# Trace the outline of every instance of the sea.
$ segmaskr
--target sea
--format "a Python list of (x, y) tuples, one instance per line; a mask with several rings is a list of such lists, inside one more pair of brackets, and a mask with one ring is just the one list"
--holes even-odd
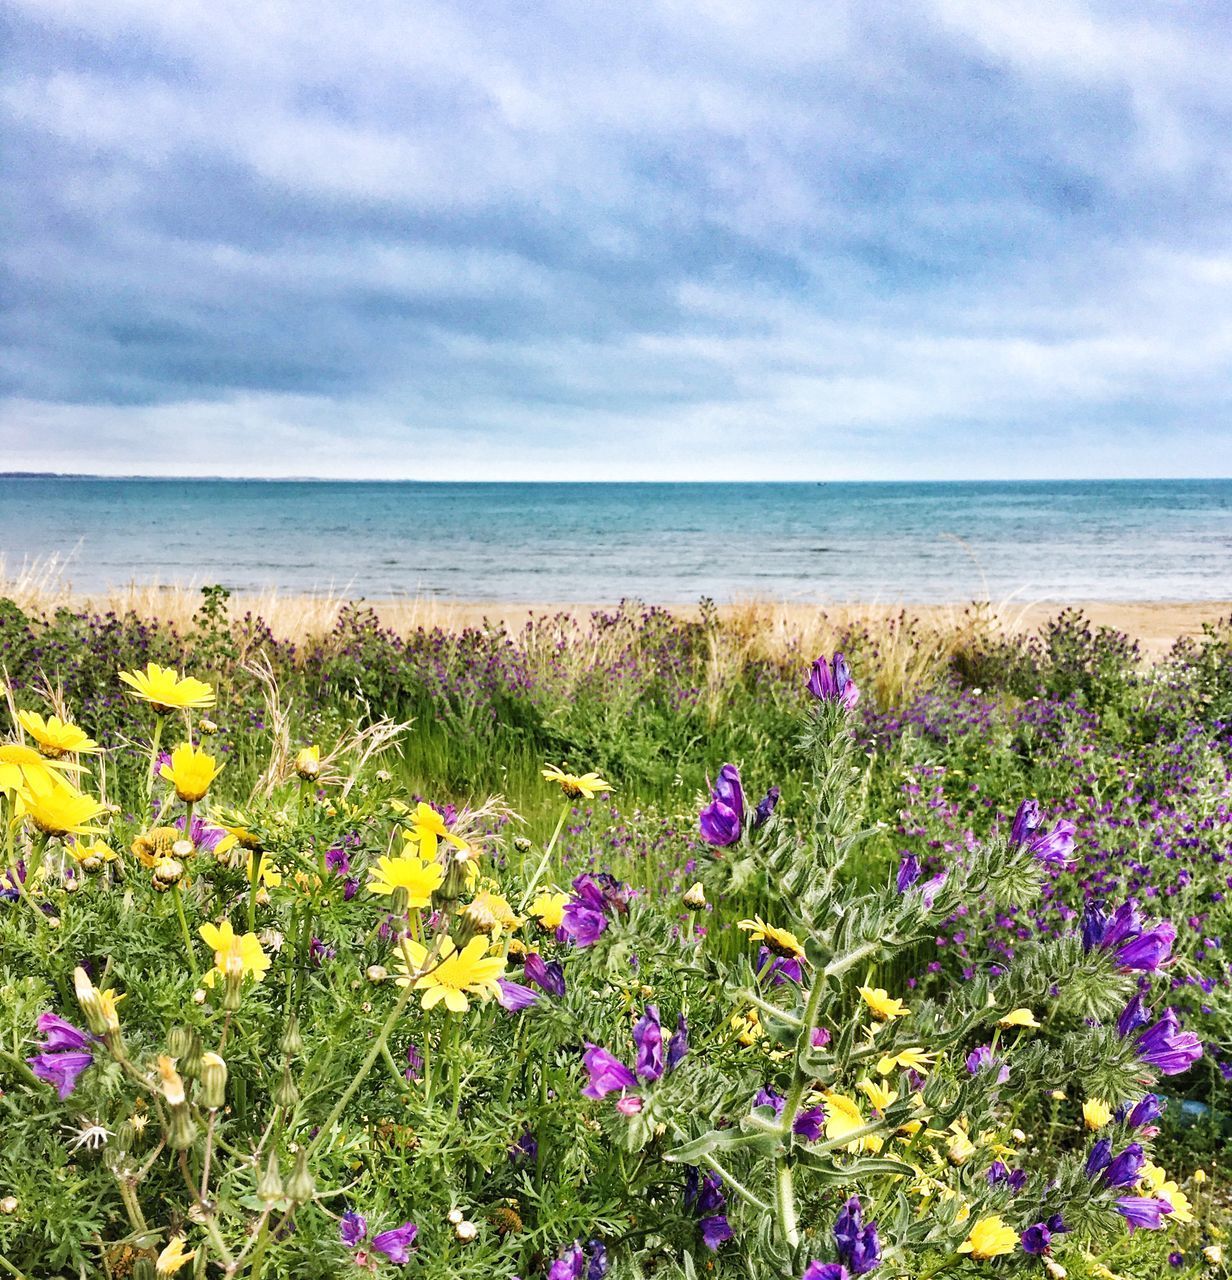
[(842, 483), (422, 483), (0, 476), (0, 558), (7, 578), (54, 563), (73, 590), (88, 593), (126, 584), (199, 585), (369, 598), (414, 597), (487, 602), (606, 603), (628, 598), (663, 604), (749, 600), (886, 603), (1139, 600), (1193, 601), (1232, 598), (1232, 480), (1175, 480)]

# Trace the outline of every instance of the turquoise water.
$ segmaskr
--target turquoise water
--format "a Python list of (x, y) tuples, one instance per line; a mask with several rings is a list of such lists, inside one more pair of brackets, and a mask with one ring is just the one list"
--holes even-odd
[(467, 484), (144, 480), (0, 477), (0, 552), (11, 576), (26, 562), (60, 554), (74, 589), (89, 590), (126, 582), (221, 583), (233, 588), (529, 602), (613, 602), (625, 596), (666, 603), (755, 596), (805, 601), (954, 601), (970, 599), (1225, 599), (1232, 596), (1232, 480), (1188, 481), (772, 484)]

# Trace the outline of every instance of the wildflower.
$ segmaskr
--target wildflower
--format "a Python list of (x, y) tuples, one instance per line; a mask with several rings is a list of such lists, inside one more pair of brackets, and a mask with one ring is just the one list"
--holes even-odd
[(496, 997), (498, 1004), (508, 1012), (519, 1012), (536, 1004), (538, 1000), (538, 994), (528, 986), (503, 978), (497, 978), (498, 993)]
[(1041, 1256), (1049, 1251), (1052, 1233), (1046, 1223), (1040, 1222), (1028, 1227), (1022, 1234), (1020, 1238), (1022, 1248), (1025, 1253), (1035, 1256)]
[(275, 888), (282, 884), (282, 876), (280, 868), (271, 861), (264, 853), (259, 855), (249, 852), (246, 867), (246, 875), (250, 884), (255, 876), (258, 884), (267, 888)]
[(78, 838), (65, 845), (68, 854), (86, 871), (98, 871), (104, 864), (116, 860), (118, 856), (106, 843), (97, 838), (85, 844)]
[(717, 1251), (721, 1245), (733, 1236), (726, 1214), (726, 1202), (722, 1179), (718, 1174), (711, 1172), (700, 1178), (697, 1169), (690, 1166), (686, 1170), (686, 1178), (684, 1198), (685, 1208), (691, 1211), (698, 1219), (698, 1225), (704, 1245), (712, 1251)]
[(921, 864), (915, 855), (905, 851), (900, 858), (900, 863), (896, 875), (896, 889), (900, 894), (904, 893), (918, 881), (921, 874)]
[(910, 1011), (901, 999), (890, 997), (885, 989), (860, 986), (858, 992), (876, 1019), (883, 1022), (889, 1022), (908, 1015)]
[(38, 1054), (26, 1059), (34, 1075), (55, 1087), (61, 1101), (71, 1095), (81, 1074), (93, 1063), (92, 1045), (96, 1042), (96, 1037), (79, 1029), (53, 1013), (46, 1012), (38, 1016), (37, 1031), (45, 1037)]
[(991, 1045), (978, 1047), (967, 1056), (965, 1063), (968, 1073), (973, 1076), (985, 1071), (990, 1071), (996, 1070), (996, 1082), (1001, 1085), (1008, 1081), (1010, 1074), (1010, 1067), (1000, 1059), (993, 1056)]
[(1082, 938), (1084, 950), (1088, 952), (1098, 946), (1111, 952), (1117, 964), (1125, 971), (1155, 972), (1169, 959), (1176, 936), (1176, 927), (1169, 921), (1157, 922), (1148, 928), (1141, 918), (1135, 905), (1129, 902), (1123, 904), (1109, 917), (1103, 913), (1102, 904), (1090, 903), (1083, 917)]
[(413, 981), (414, 988), (422, 992), (420, 1004), (427, 1011), (443, 1001), (448, 1011), (462, 1013), (470, 1008), (468, 996), (474, 996), (484, 1001), (499, 996), (500, 990), (497, 980), (505, 971), (504, 957), (488, 955), (488, 940), (482, 936), (473, 937), (460, 952), (449, 935), (444, 935), (431, 968), (423, 971), (428, 958), (428, 949), (412, 940), (405, 941), (415, 971), (408, 970), (405, 958), (399, 956), (398, 967), (404, 975), (396, 980), (401, 986)]
[(1107, 1125), (1112, 1120), (1112, 1112), (1107, 1103), (1098, 1099), (1090, 1099), (1084, 1102), (1082, 1109), (1085, 1127), (1089, 1130), (1097, 1130)]
[(590, 772), (580, 776), (566, 773), (553, 764), (542, 769), (542, 777), (547, 781), (556, 783), (568, 798), (593, 800), (597, 794), (613, 791), (613, 786), (604, 780), (596, 773)]
[(524, 976), (531, 982), (538, 986), (547, 994), (560, 998), (565, 995), (566, 987), (562, 965), (557, 962), (544, 962), (541, 956), (535, 952), (528, 953), (523, 962)]
[(83, 967), (79, 966), (74, 969), (74, 984), (75, 994), (90, 1029), (95, 1035), (104, 1036), (118, 1032), (119, 1026), (117, 1004), (127, 997), (112, 990), (102, 991), (95, 987)]
[(94, 798), (83, 793), (66, 781), (50, 773), (39, 774), (23, 769), (24, 785), (17, 793), (17, 814), (28, 818), (39, 831), (52, 836), (97, 834), (98, 828), (89, 825), (107, 810), (105, 806)]
[(876, 1112), (883, 1112), (897, 1095), (883, 1085), (867, 1077), (857, 1082), (856, 1089), (862, 1092)]
[(187, 803), (195, 803), (205, 796), (211, 784), (222, 768), (214, 757), (193, 747), (192, 743), (186, 743), (174, 748), (169, 765), (164, 764), (160, 769), (160, 776), (174, 786), (178, 798)]
[(836, 1218), (834, 1232), (837, 1248), (841, 1261), (847, 1265), (854, 1276), (860, 1276), (876, 1268), (882, 1260), (876, 1221), (864, 1223), (862, 1219), (862, 1207), (858, 1197), (853, 1196), (848, 1199)]
[(738, 768), (731, 764), (724, 764), (712, 789), (711, 801), (699, 814), (699, 828), (702, 838), (712, 846), (725, 847), (734, 844), (742, 834), (744, 818), (744, 796)]
[(577, 946), (586, 947), (594, 944), (607, 929), (610, 914), (627, 912), (629, 889), (613, 877), (605, 874), (597, 877), (582, 873), (572, 881), (574, 894), (563, 907), (561, 932)]
[(208, 923), (199, 927), (199, 935), (214, 951), (215, 967), (204, 975), (204, 984), (212, 987), (218, 975), (225, 979), (242, 980), (244, 975), (251, 974), (256, 982), (261, 982), (271, 963), (255, 933), (236, 935), (229, 921), (225, 919), (219, 925)]
[(119, 674), (120, 680), (129, 685), (136, 697), (152, 704), (156, 712), (164, 715), (174, 709), (206, 708), (215, 705), (215, 696), (212, 687), (192, 677), (180, 677), (177, 671), (150, 662), (145, 671), (123, 672)]
[(480, 891), (463, 911), (476, 927), (477, 931), (493, 936), (499, 936), (502, 930), (511, 931), (520, 927), (523, 922), (514, 912), (507, 899), (503, 895), (485, 890)]
[(699, 881), (693, 883), (682, 896), (683, 904), (693, 910), (697, 910), (705, 907), (707, 903), (703, 884)]
[(753, 941), (764, 941), (769, 950), (781, 956), (794, 958), (798, 960), (804, 957), (804, 948), (793, 932), (767, 924), (759, 915), (751, 919), (738, 921), (738, 928), (749, 932)]
[(879, 1075), (888, 1076), (895, 1068), (904, 1069), (925, 1076), (933, 1064), (936, 1054), (915, 1049), (906, 1049), (895, 1055), (884, 1055), (877, 1061), (876, 1068)]
[(295, 756), (294, 765), (295, 772), (303, 781), (313, 781), (319, 776), (321, 767), (320, 747), (314, 744), (300, 749)]
[(1162, 1228), (1164, 1216), (1171, 1213), (1173, 1207), (1165, 1200), (1153, 1197), (1133, 1196), (1127, 1196), (1116, 1199), (1115, 1208), (1126, 1220), (1130, 1233), (1139, 1228), (1157, 1230)]
[(1105, 1138), (1099, 1140), (1093, 1145), (1085, 1163), (1085, 1170), (1088, 1178), (1093, 1178), (1108, 1166), (1111, 1160), (1112, 1152), (1111, 1139)]
[[(866, 1122), (855, 1099), (828, 1089), (822, 1095), (826, 1104), (826, 1137), (831, 1140), (840, 1140), (865, 1126)], [(847, 1144), (846, 1150), (858, 1149), (861, 1145), (865, 1150), (874, 1151), (881, 1149), (882, 1141), (878, 1136), (871, 1134)]]
[(14, 792), (27, 785), (30, 778), (46, 779), (58, 766), (35, 750), (22, 744), (0, 744), (0, 792)]
[(814, 1261), (806, 1268), (801, 1280), (849, 1280), (850, 1274), (844, 1266), (838, 1263), (823, 1263), (819, 1261)]
[(398, 856), (382, 856), (369, 871), (369, 892), (381, 895), (390, 895), (400, 888), (408, 890), (410, 908), (422, 908), (429, 905), (433, 894), (440, 886), (444, 878), (444, 870), (435, 858), (423, 858), (411, 852)]
[(341, 1217), (339, 1227), (339, 1232), (342, 1243), (351, 1248), (358, 1246), (367, 1237), (367, 1219), (362, 1215), (353, 1211), (347, 1211)]
[(569, 901), (569, 895), (558, 891), (546, 891), (538, 894), (530, 905), (530, 914), (535, 917), (543, 930), (554, 931), (562, 925), (565, 906)]
[(773, 814), (781, 796), (781, 789), (776, 785), (772, 785), (756, 806), (750, 824), (752, 829), (758, 829), (767, 823)]
[(1067, 867), (1070, 863), (1074, 846), (1075, 824), (1067, 819), (1059, 820), (1050, 832), (1042, 831), (1042, 819), (1037, 802), (1028, 799), (1021, 804), (1012, 825), (1009, 842), (1011, 848), (1023, 847), (1040, 862), (1061, 868)]
[(1037, 1029), (1042, 1025), (1035, 1018), (1031, 1010), (1024, 1008), (1016, 1008), (998, 1020), (998, 1026), (1004, 1029), (1016, 1028)]
[(173, 1275), (183, 1266), (194, 1259), (196, 1255), (196, 1249), (186, 1251), (184, 1237), (175, 1235), (157, 1257), (155, 1273), (159, 1280)]
[(760, 980), (769, 982), (775, 986), (781, 986), (788, 982), (799, 984), (803, 981), (803, 970), (801, 960), (791, 956), (774, 956), (768, 947), (764, 946), (759, 948), (756, 969)]
[(687, 1029), (683, 1015), (679, 1016), (676, 1030), (671, 1039), (665, 1055), (659, 1011), (655, 1005), (648, 1005), (643, 1016), (634, 1027), (632, 1035), (637, 1054), (633, 1071), (607, 1050), (588, 1041), (582, 1063), (588, 1072), (588, 1081), (582, 1090), (583, 1096), (599, 1100), (612, 1092), (632, 1090), (638, 1086), (639, 1080), (649, 1083), (656, 1081), (667, 1071), (673, 1070), (687, 1053)]
[(35, 741), (41, 754), (53, 760), (62, 758), (66, 753), (86, 754), (99, 752), (100, 748), (82, 729), (53, 715), (45, 719), (41, 714), (19, 710), (18, 719), (21, 726)]
[(1202, 1055), (1202, 1044), (1193, 1032), (1181, 1032), (1176, 1011), (1168, 1007), (1158, 1021), (1140, 1034), (1137, 1039), (1137, 1052), (1141, 1061), (1146, 1065), (1154, 1068), (1164, 1075), (1180, 1074), (1194, 1064)]
[(431, 805), (421, 801), (409, 817), (409, 830), (404, 830), (403, 835), (404, 840), (417, 842), (421, 859), (430, 861), (436, 858), (440, 840), (444, 840), (459, 850), (468, 850), (467, 842), (450, 831), (441, 813)]
[(807, 687), (812, 696), (822, 702), (834, 702), (848, 710), (856, 706), (860, 696), (858, 687), (851, 677), (849, 666), (843, 654), (836, 652), (829, 662), (824, 655), (815, 660), (810, 671)]
[(1125, 1189), (1135, 1186), (1140, 1176), (1145, 1160), (1143, 1149), (1139, 1143), (1131, 1143), (1110, 1161), (1103, 1171), (1103, 1179), (1108, 1186)]
[(1171, 1217), (1174, 1222), (1184, 1225), (1192, 1224), (1194, 1220), (1188, 1198), (1175, 1181), (1169, 1179), (1164, 1169), (1147, 1161), (1142, 1165), (1140, 1176), (1144, 1189), (1167, 1202), (1171, 1207)]
[(607, 1273), (607, 1259), (606, 1248), (598, 1240), (591, 1240), (585, 1248), (576, 1240), (551, 1265), (547, 1274), (547, 1280), (601, 1280)]
[(404, 1264), (410, 1260), (410, 1251), (418, 1231), (417, 1225), (408, 1221), (396, 1228), (380, 1233), (372, 1238), (371, 1247), (382, 1254), (392, 1263)]
[(970, 1254), (976, 1260), (988, 1260), (1014, 1251), (1019, 1243), (1017, 1234), (1005, 1223), (999, 1215), (994, 1214), (980, 1219), (974, 1226), (965, 1241), (958, 1248), (958, 1252)]
[(1151, 1093), (1145, 1095), (1128, 1113), (1123, 1119), (1130, 1130), (1151, 1125), (1164, 1114), (1165, 1107), (1157, 1095)]

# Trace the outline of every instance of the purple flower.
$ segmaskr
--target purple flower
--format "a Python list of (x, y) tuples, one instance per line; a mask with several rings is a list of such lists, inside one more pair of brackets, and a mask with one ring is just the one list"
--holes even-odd
[(921, 900), (926, 909), (931, 910), (937, 896), (946, 883), (948, 876), (948, 872), (942, 871), (925, 882), (920, 887)]
[(827, 661), (824, 655), (815, 660), (810, 671), (807, 687), (812, 696), (821, 702), (836, 702), (847, 710), (854, 708), (859, 700), (859, 689), (850, 674), (850, 668), (843, 654), (835, 652), (832, 661)]
[(776, 785), (772, 785), (756, 806), (750, 826), (754, 829), (758, 829), (770, 819), (778, 803), (781, 793), (780, 788)]
[(342, 1242), (350, 1248), (356, 1248), (365, 1238), (368, 1230), (366, 1218), (362, 1215), (353, 1211), (345, 1212), (340, 1220), (339, 1231)]
[(824, 1109), (821, 1105), (799, 1112), (793, 1122), (793, 1131), (796, 1135), (809, 1142), (818, 1141), (822, 1136), (826, 1117)]
[(350, 869), (349, 855), (343, 847), (333, 847), (326, 851), (325, 858), (327, 868), (336, 875), (345, 876), (349, 875)]
[(1095, 1142), (1089, 1154), (1085, 1164), (1085, 1170), (1088, 1178), (1094, 1178), (1109, 1165), (1112, 1155), (1112, 1148), (1110, 1139), (1104, 1138)]
[(877, 1268), (882, 1258), (875, 1222), (863, 1223), (861, 1202), (857, 1196), (851, 1196), (840, 1211), (834, 1224), (834, 1235), (840, 1258), (856, 1277)]
[(996, 1082), (1003, 1085), (1009, 1079), (1010, 1067), (1002, 1060), (993, 1056), (991, 1046), (984, 1045), (978, 1047), (969, 1054), (965, 1061), (966, 1068), (970, 1075), (974, 1076), (983, 1072), (996, 1070)]
[(582, 1095), (596, 1100), (604, 1098), (608, 1093), (635, 1088), (638, 1082), (632, 1071), (609, 1052), (597, 1045), (588, 1042), (582, 1062), (589, 1075), (589, 1082), (582, 1090)]
[(1130, 1111), (1126, 1120), (1127, 1126), (1132, 1129), (1151, 1124), (1162, 1116), (1165, 1108), (1158, 1096), (1152, 1093), (1147, 1093)]
[(1137, 1037), (1137, 1053), (1143, 1063), (1154, 1068), (1164, 1075), (1175, 1075), (1185, 1071), (1201, 1058), (1203, 1052), (1201, 1043), (1195, 1033), (1180, 1031), (1179, 1020), (1173, 1008), (1166, 1008), (1160, 1019)]
[(81, 1074), (93, 1064), (93, 1054), (91, 1048), (97, 1038), (50, 1012), (43, 1012), (37, 1020), (37, 1031), (44, 1036), (39, 1053), (26, 1059), (34, 1075), (55, 1087), (61, 1101), (71, 1095)]
[(497, 978), (498, 992), (497, 1001), (503, 1009), (509, 1012), (518, 1012), (537, 1004), (538, 994), (527, 986), (505, 978)]
[(768, 1106), (773, 1108), (776, 1116), (781, 1116), (786, 1098), (762, 1087), (755, 1095), (753, 1102), (754, 1107)]
[(846, 1267), (838, 1263), (823, 1263), (819, 1261), (813, 1261), (807, 1268), (803, 1274), (802, 1280), (850, 1280), (850, 1274)]
[(607, 874), (598, 878), (584, 873), (573, 880), (574, 896), (565, 904), (560, 932), (580, 947), (592, 946), (607, 929), (610, 914), (628, 912), (629, 888)]
[(1145, 1161), (1143, 1149), (1139, 1143), (1131, 1143), (1107, 1165), (1103, 1175), (1105, 1182), (1110, 1186), (1122, 1189), (1132, 1188), (1139, 1178)]
[(61, 1052), (57, 1053), (41, 1053), (26, 1059), (34, 1075), (55, 1087), (62, 1101), (71, 1095), (81, 1074), (92, 1065), (93, 1055), (89, 1052)]
[(645, 1012), (633, 1029), (633, 1038), (637, 1051), (635, 1066), (636, 1073), (642, 1080), (651, 1081), (659, 1079), (664, 1072), (664, 1052), (662, 1032), (659, 1012), (656, 1006), (648, 1005)]
[(384, 1254), (390, 1262), (402, 1264), (410, 1261), (410, 1251), (418, 1230), (416, 1225), (408, 1221), (397, 1227), (373, 1237), (371, 1244), (372, 1248)]
[(422, 1071), (424, 1064), (423, 1056), (414, 1044), (410, 1043), (407, 1047), (406, 1054), (407, 1067), (404, 1073), (405, 1078), (411, 1081), (417, 1081), (422, 1078)]
[(523, 967), (525, 976), (528, 981), (538, 986), (546, 993), (558, 998), (563, 997), (566, 991), (566, 985), (562, 966), (557, 961), (546, 963), (537, 952), (531, 952), (525, 958)]
[(744, 814), (744, 796), (738, 769), (734, 765), (724, 764), (712, 789), (712, 800), (699, 814), (699, 830), (703, 839), (712, 846), (725, 847), (735, 843), (742, 835)]
[(667, 1071), (671, 1072), (688, 1053), (688, 1034), (686, 1021), (682, 1012), (678, 1017), (677, 1026), (670, 1039), (668, 1045), (666, 1064)]
[(710, 1172), (700, 1179), (696, 1168), (689, 1166), (686, 1170), (686, 1176), (684, 1200), (685, 1207), (697, 1216), (699, 1229), (705, 1246), (714, 1251), (733, 1236), (726, 1215), (726, 1201), (720, 1176)]
[(1155, 972), (1169, 958), (1176, 935), (1176, 927), (1169, 921), (1162, 921), (1133, 939), (1122, 944), (1113, 955), (1122, 969)]
[(1137, 1228), (1156, 1230), (1163, 1226), (1163, 1216), (1172, 1212), (1172, 1206), (1168, 1201), (1151, 1197), (1130, 1196), (1117, 1198), (1115, 1208), (1125, 1217), (1131, 1234)]
[(1025, 847), (1037, 860), (1045, 864), (1062, 868), (1068, 867), (1071, 863), (1074, 845), (1075, 824), (1068, 820), (1062, 819), (1057, 822), (1052, 831), (1034, 834), (1027, 840)]
[(566, 1252), (553, 1262), (548, 1272), (548, 1280), (582, 1280), (584, 1275), (585, 1255), (579, 1243), (575, 1242)]
[(904, 893), (918, 881), (921, 874), (921, 867), (918, 857), (911, 853), (905, 852), (901, 856), (896, 876), (896, 888), (900, 894)]
[(1085, 905), (1082, 917), (1081, 933), (1084, 952), (1089, 952), (1103, 941), (1108, 922), (1105, 905), (1101, 900), (1090, 900)]
[(704, 1245), (712, 1251), (717, 1251), (721, 1245), (732, 1238), (732, 1231), (725, 1213), (719, 1213), (699, 1218), (699, 1227)]
[(1021, 1235), (1020, 1240), (1024, 1252), (1030, 1255), (1042, 1256), (1049, 1251), (1052, 1233), (1047, 1225), (1041, 1222), (1028, 1227)]
[(1041, 812), (1038, 802), (1033, 799), (1027, 799), (1021, 802), (1012, 823), (1009, 842), (1012, 847), (1020, 846), (1028, 841), (1041, 822)]
[(336, 954), (336, 948), (324, 944), (320, 938), (313, 936), (309, 946), (309, 961), (315, 967), (320, 967), (325, 960), (334, 958)]
[(768, 980), (773, 986), (780, 986), (790, 981), (799, 985), (803, 979), (803, 972), (801, 963), (797, 958), (789, 956), (780, 956), (774, 957), (767, 947), (759, 947), (757, 971), (763, 980)]
[(1135, 1031), (1149, 1023), (1150, 1019), (1143, 997), (1136, 993), (1118, 1019), (1118, 1032), (1123, 1037), (1127, 1037)]
[(810, 1039), (811, 1047), (816, 1048), (824, 1048), (830, 1043), (831, 1037), (830, 1032), (825, 1027), (818, 1027), (813, 1030)]
[(515, 1164), (524, 1161), (532, 1163), (536, 1162), (538, 1157), (538, 1143), (528, 1128), (508, 1150), (508, 1159)]

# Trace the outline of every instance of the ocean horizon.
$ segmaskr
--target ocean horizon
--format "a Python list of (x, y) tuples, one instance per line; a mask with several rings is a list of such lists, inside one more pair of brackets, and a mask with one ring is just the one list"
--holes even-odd
[(74, 590), (87, 593), (127, 584), (198, 585), (218, 582), (234, 590), (523, 603), (609, 603), (626, 597), (671, 604), (758, 598), (815, 603), (871, 602), (1214, 600), (1232, 596), (1232, 479), (768, 482), (450, 482), (159, 478), (14, 474), (0, 477), (0, 553), (8, 576), (55, 561)]

